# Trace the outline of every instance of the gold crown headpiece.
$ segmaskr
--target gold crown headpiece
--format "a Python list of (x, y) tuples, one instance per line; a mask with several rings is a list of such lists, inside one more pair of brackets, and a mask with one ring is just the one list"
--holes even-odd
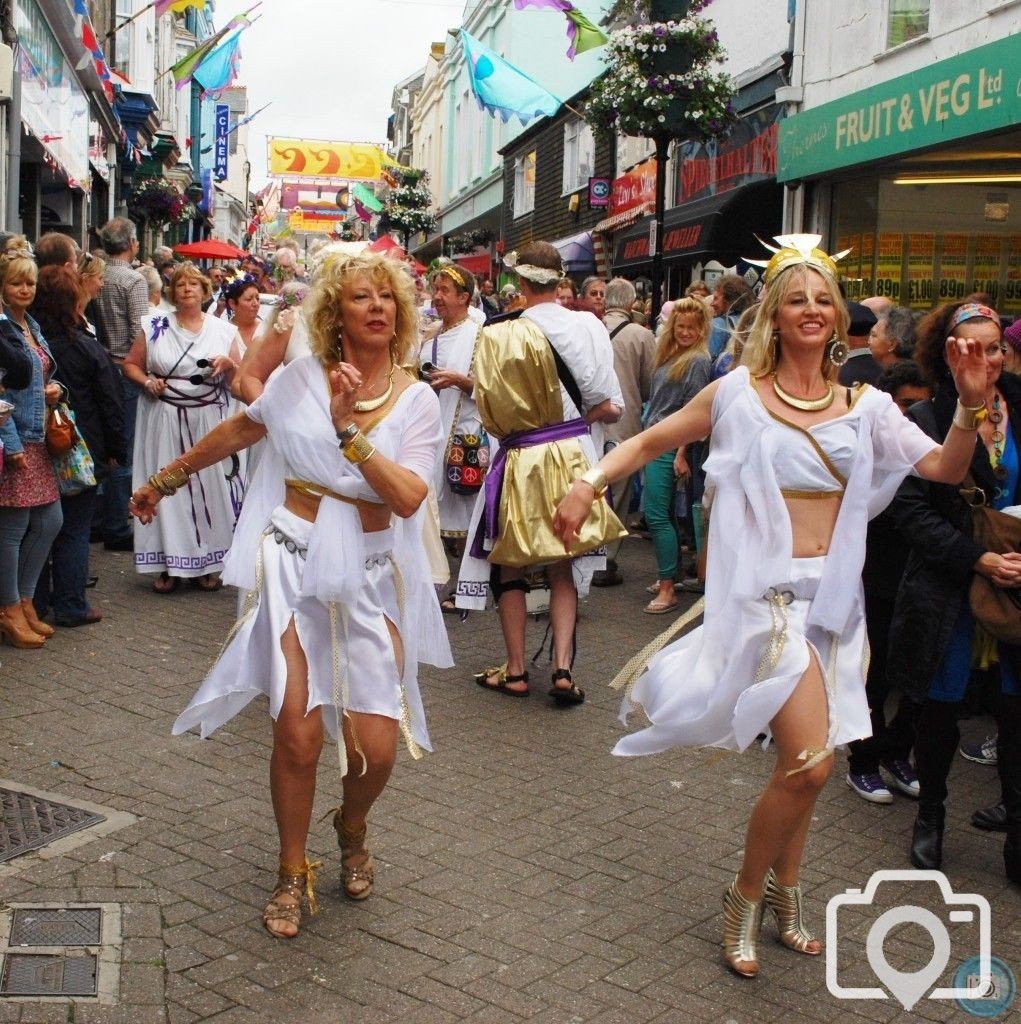
[(812, 234), (790, 234), (776, 236), (774, 240), (779, 244), (779, 248), (758, 239), (763, 246), (775, 254), (767, 261), (745, 259), (748, 263), (765, 268), (764, 281), (767, 288), (779, 273), (794, 265), (808, 265), (837, 280), (837, 262), (851, 252), (850, 248), (831, 255), (818, 248), (822, 235)]

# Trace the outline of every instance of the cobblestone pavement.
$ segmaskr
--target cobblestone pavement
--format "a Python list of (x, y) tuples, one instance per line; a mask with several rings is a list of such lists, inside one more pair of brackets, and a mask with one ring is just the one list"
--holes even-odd
[[(217, 1024), (350, 1022), (594, 1024), (671, 1022), (968, 1020), (955, 1003), (924, 1000), (907, 1014), (896, 1001), (840, 1001), (828, 993), (824, 960), (795, 955), (775, 942), (772, 921), (764, 925), (760, 979), (745, 981), (727, 973), (719, 953), (721, 894), (736, 869), (750, 803), (771, 769), (771, 753), (691, 750), (636, 760), (612, 758), (618, 700), (604, 685), (627, 658), (671, 620), (641, 614), (653, 568), (649, 542), (633, 539), (624, 550), (625, 586), (595, 592), (582, 609), (576, 677), (590, 695), (583, 707), (557, 711), (546, 702), (546, 671), (533, 671), (533, 696), (518, 702), (485, 693), (471, 683), (471, 671), (501, 659), (496, 616), (447, 617), (458, 664), (454, 670), (427, 673), (422, 683), (436, 752), (415, 764), (404, 754), (369, 826), (377, 864), (377, 892), (364, 904), (349, 903), (338, 893), (338, 857), (328, 822), (314, 826), (309, 853), (327, 860), (320, 881), (322, 908), (294, 942), (273, 941), (259, 921), (276, 870), (275, 834), (267, 787), (269, 740), (265, 702), (257, 701), (210, 740), (170, 737), (170, 725), (205, 672), (233, 618), (234, 597), (188, 590), (161, 598), (131, 571), (130, 557), (93, 547), (101, 625), (61, 632), (38, 653), (4, 648), (0, 680), (0, 774), (25, 786), (133, 813), (136, 822), (55, 856), (29, 854), (0, 867), (0, 900), (10, 903), (98, 902), (121, 905), (122, 961), (118, 1004), (0, 1001), (0, 1021)], [(845, 787), (843, 753), (816, 812), (804, 874), (808, 919), (824, 934), (826, 901), (849, 886), (862, 887), (875, 868), (904, 868), (914, 806), (904, 797), (887, 807), (867, 805)], [(1021, 964), (1020, 894), (1003, 879), (1000, 839), (969, 827), (971, 810), (998, 800), (996, 772), (956, 758), (951, 783), (945, 869), (955, 891), (985, 895), (992, 907), (992, 952), (1014, 968)], [(870, 985), (863, 944), (877, 907), (842, 908), (840, 979), (844, 985)], [(877, 903), (913, 902), (949, 919), (933, 884), (888, 883)], [(910, 923), (891, 933), (885, 952), (892, 963), (914, 963), (931, 938)], [(338, 803), (340, 782), (333, 758), (323, 755), (316, 819)], [(953, 952), (944, 977), (978, 948), (969, 924), (955, 923)], [(964, 722), (965, 736), (982, 736), (989, 722)], [(529, 643), (537, 647), (543, 622), (530, 625)]]

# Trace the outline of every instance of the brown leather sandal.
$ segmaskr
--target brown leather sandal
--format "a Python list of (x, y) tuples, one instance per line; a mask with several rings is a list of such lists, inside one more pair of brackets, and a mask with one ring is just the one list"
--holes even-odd
[(372, 857), (366, 847), (367, 824), (363, 824), (359, 830), (353, 832), (347, 829), (342, 818), (342, 808), (338, 807), (333, 814), (333, 823), (341, 853), (341, 881), (345, 895), (350, 899), (358, 901), (368, 898), (371, 894), (374, 882), (374, 865)]
[[(262, 917), (264, 927), (273, 937), (287, 939), (296, 937), (300, 929), (303, 892), (307, 897), (310, 915), (317, 914), (319, 907), (314, 888), (315, 882), (315, 870), (322, 866), (322, 861), (310, 862), (306, 859), (302, 866), (280, 862), (277, 884), (270, 901), (264, 909)], [(271, 922), (281, 922), (294, 928), (293, 932), (271, 927)], [(289, 902), (282, 902), (281, 897), (287, 897)]]

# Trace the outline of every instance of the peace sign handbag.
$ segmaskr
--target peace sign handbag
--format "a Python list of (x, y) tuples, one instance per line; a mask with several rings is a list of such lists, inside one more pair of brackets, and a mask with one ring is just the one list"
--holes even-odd
[[(457, 432), (464, 395), (463, 390), (459, 396), (453, 417), (444, 458), (446, 481), (452, 493), (460, 495), (474, 495), (482, 488), (489, 463), (489, 437), (480, 424), (477, 434)], [(473, 345), (472, 355), (467, 376), (471, 377), (480, 327)]]

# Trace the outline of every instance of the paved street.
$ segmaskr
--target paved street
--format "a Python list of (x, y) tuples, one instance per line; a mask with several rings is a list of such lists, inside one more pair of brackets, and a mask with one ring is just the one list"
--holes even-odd
[[(93, 547), (101, 625), (61, 632), (39, 653), (2, 648), (0, 774), (18, 785), (131, 813), (137, 820), (55, 856), (29, 854), (0, 867), (0, 900), (9, 903), (98, 903), (119, 905), (123, 940), (117, 1004), (0, 1001), (0, 1021), (217, 1024), (358, 1022), (592, 1024), (671, 1022), (970, 1020), (953, 1002), (921, 1001), (910, 1014), (893, 1001), (840, 1001), (827, 992), (824, 960), (800, 957), (776, 944), (773, 922), (764, 924), (760, 979), (744, 981), (726, 971), (719, 953), (721, 894), (736, 869), (750, 802), (773, 764), (771, 753), (693, 750), (627, 762), (611, 757), (618, 699), (604, 684), (631, 654), (672, 620), (640, 613), (653, 565), (649, 542), (627, 541), (624, 587), (595, 592), (582, 611), (576, 678), (590, 696), (580, 709), (556, 710), (546, 702), (546, 671), (533, 672), (532, 699), (515, 701), (484, 693), (471, 683), (471, 671), (501, 659), (496, 615), (448, 618), (458, 668), (425, 674), (423, 686), (436, 752), (416, 764), (404, 754), (369, 827), (378, 870), (375, 895), (362, 905), (338, 894), (339, 859), (329, 822), (314, 825), (309, 854), (326, 860), (320, 883), (322, 910), (292, 943), (270, 939), (259, 922), (277, 864), (267, 782), (269, 739), (265, 702), (258, 701), (210, 740), (170, 737), (169, 727), (209, 665), (234, 615), (232, 593), (157, 596), (131, 570), (130, 557)], [(881, 868), (905, 868), (913, 805), (903, 797), (887, 808), (866, 805), (845, 787), (842, 752), (834, 778), (819, 803), (804, 874), (809, 920), (823, 934), (826, 900)], [(1003, 880), (1000, 837), (977, 832), (966, 823), (973, 809), (999, 799), (995, 771), (955, 759), (944, 866), (955, 891), (983, 894), (992, 906), (992, 952), (1017, 971), (1021, 958), (1020, 894)], [(849, 984), (870, 984), (862, 943), (869, 926), (865, 910), (840, 934)], [(884, 907), (910, 900), (948, 919), (931, 885), (893, 884)], [(340, 778), (329, 749), (320, 772), (317, 820), (338, 803)], [(932, 942), (916, 925), (892, 934), (885, 951), (893, 963)], [(958, 923), (945, 978), (975, 950)], [(990, 722), (964, 722), (966, 736), (982, 736)], [(534, 650), (546, 620), (529, 628)]]

